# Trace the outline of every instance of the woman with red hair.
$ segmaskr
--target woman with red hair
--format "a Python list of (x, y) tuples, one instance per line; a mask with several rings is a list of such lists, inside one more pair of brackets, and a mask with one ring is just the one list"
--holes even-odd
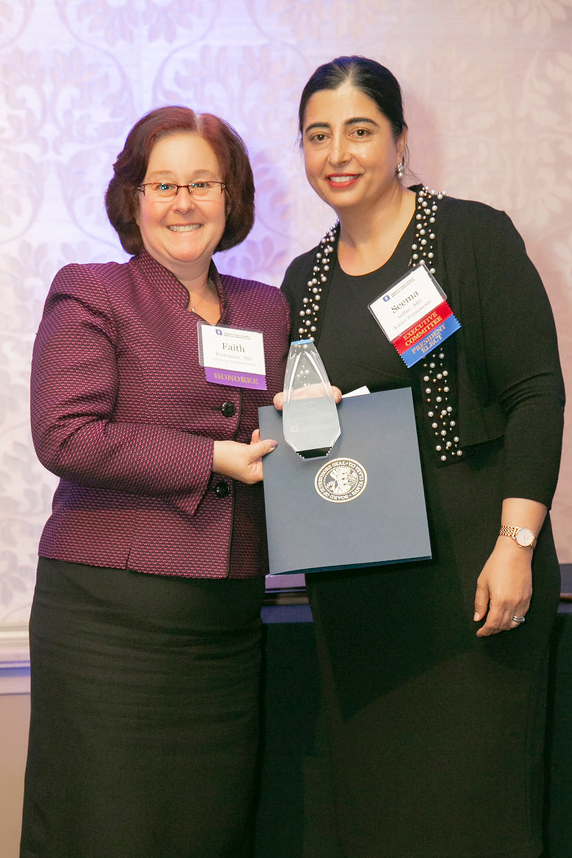
[[(282, 385), (289, 327), (287, 302), (277, 288), (217, 272), (211, 256), (244, 240), (254, 220), (254, 185), (247, 153), (237, 133), (219, 118), (180, 107), (165, 107), (147, 114), (130, 131), (105, 196), (108, 215), (131, 259), (124, 264), (67, 265), (57, 274), (48, 295), (35, 346), (32, 373), (32, 431), (38, 457), (60, 480), (41, 540), (37, 583), (30, 623), (32, 707), (21, 858), (236, 858), (248, 854), (255, 762), (257, 754), (261, 628), (260, 611), (266, 568), (261, 461), (276, 443), (259, 441), (257, 413)], [(255, 387), (216, 383), (201, 364), (202, 339), (215, 325), (217, 335), (239, 330), (243, 341), (262, 336), (265, 370)]]

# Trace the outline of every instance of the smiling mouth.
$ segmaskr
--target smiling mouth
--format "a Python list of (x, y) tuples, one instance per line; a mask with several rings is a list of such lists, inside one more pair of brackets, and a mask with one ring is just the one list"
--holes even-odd
[(327, 180), (331, 183), (337, 185), (343, 185), (348, 184), (353, 182), (359, 178), (359, 174), (347, 174), (345, 175), (331, 175), (327, 176)]
[(188, 232), (196, 230), (200, 228), (202, 224), (189, 224), (187, 225), (176, 225), (168, 226), (169, 230), (177, 232)]

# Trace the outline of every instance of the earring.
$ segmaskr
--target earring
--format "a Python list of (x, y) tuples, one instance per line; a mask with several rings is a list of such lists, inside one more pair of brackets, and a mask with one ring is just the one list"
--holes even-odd
[(400, 160), (396, 168), (396, 174), (398, 179), (400, 180), (402, 179), (404, 174), (404, 169), (403, 164)]

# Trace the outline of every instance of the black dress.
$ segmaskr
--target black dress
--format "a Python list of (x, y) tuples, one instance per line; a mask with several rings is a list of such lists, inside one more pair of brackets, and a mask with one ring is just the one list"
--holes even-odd
[[(473, 617), (476, 580), (497, 539), (503, 495), (504, 452), (502, 438), (475, 447), (454, 463), (440, 468), (424, 402), (423, 373), (438, 370), (439, 352), (410, 372), (382, 333), (366, 306), (405, 272), (410, 258), (413, 226), (408, 228), (390, 261), (376, 272), (359, 277), (347, 276), (334, 261), (317, 343), (331, 382), (346, 392), (365, 384), (372, 391), (411, 385), (414, 397), (433, 553), (433, 560), (354, 571), (307, 575), (307, 587), (314, 619), (322, 682), (320, 748), (307, 767), (305, 855), (317, 858), (535, 858), (542, 852), (541, 831), (544, 723), (548, 642), (559, 598), (559, 570), (548, 519), (541, 533), (533, 559), (534, 595), (525, 624), (514, 631), (477, 639)], [(305, 282), (300, 276), (307, 258), (301, 256), (289, 270), (283, 287), (296, 314)], [(455, 335), (446, 344), (450, 387), (455, 390)]]

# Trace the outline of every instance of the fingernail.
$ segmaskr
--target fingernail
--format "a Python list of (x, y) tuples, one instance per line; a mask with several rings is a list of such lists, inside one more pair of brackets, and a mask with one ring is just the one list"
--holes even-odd
[(474, 621), (478, 621), (480, 618), (480, 614), (479, 612), (475, 612), (473, 619)]

